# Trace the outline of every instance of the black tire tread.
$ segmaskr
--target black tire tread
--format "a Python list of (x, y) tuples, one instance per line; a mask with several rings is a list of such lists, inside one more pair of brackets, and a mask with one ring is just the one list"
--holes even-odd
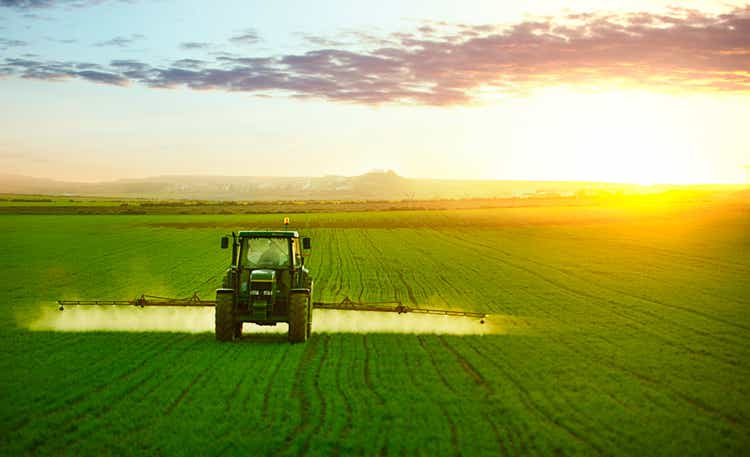
[(298, 293), (290, 294), (289, 305), (289, 331), (288, 336), (291, 343), (305, 342), (307, 339), (308, 333), (307, 329), (308, 305), (309, 300), (306, 294)]
[(217, 293), (215, 311), (215, 335), (217, 341), (234, 341), (235, 329), (233, 320), (232, 305), (233, 298), (232, 294), (224, 293)]

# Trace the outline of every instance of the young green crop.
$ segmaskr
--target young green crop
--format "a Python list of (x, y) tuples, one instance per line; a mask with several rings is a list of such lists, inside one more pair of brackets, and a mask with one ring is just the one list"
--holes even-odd
[(219, 248), (219, 237), (232, 229), (276, 227), (280, 216), (0, 216), (0, 305), (0, 449), (6, 455), (193, 455), (197, 453), (236, 455), (536, 455), (563, 454), (643, 455), (742, 455), (750, 444), (750, 285), (750, 213), (747, 205), (715, 205), (704, 211), (636, 211), (630, 208), (537, 208), (464, 211), (306, 214), (292, 217), (297, 229), (313, 239), (313, 254), (305, 260), (315, 278), (317, 300), (398, 300), (411, 304), (485, 311), (503, 318), (497, 334), (477, 336), (426, 334), (316, 333), (306, 345), (289, 345), (283, 336), (256, 333), (247, 325), (242, 342), (218, 344), (211, 333), (30, 331), (29, 325), (58, 298), (131, 298), (139, 294), (211, 297), (228, 264), (228, 252)]

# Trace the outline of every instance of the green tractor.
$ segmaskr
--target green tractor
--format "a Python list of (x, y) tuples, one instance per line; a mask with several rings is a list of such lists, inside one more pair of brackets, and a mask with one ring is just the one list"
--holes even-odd
[[(236, 234), (232, 233), (232, 249), (231, 266), (227, 269), (222, 286), (216, 291), (215, 312), (215, 334), (218, 341), (231, 341), (241, 336), (243, 323), (247, 322), (265, 326), (274, 326), (279, 323), (288, 323), (289, 328), (288, 335), (290, 342), (304, 342), (310, 336), (312, 328), (312, 302), (313, 280), (308, 270), (304, 265), (304, 259), (310, 248), (310, 238), (300, 238), (298, 231), (241, 231)], [(221, 238), (221, 248), (229, 248), (229, 236)]]

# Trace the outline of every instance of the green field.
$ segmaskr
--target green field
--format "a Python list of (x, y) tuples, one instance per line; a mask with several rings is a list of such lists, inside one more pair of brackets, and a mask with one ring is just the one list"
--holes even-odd
[(242, 342), (217, 343), (210, 332), (78, 332), (29, 329), (60, 298), (131, 298), (144, 292), (162, 295), (211, 297), (228, 263), (228, 253), (219, 249), (219, 237), (231, 230), (277, 226), (281, 215), (1, 215), (0, 224), (0, 454), (9, 455), (541, 455), (745, 455), (750, 445), (750, 202), (745, 196), (683, 203), (653, 200), (598, 206), (565, 206), (463, 210), (292, 214), (297, 229), (314, 240), (308, 263), (316, 282), (316, 301), (398, 299), (406, 303), (491, 312), (492, 334), (468, 335), (340, 331), (315, 334), (305, 345), (289, 345), (281, 335), (253, 333), (248, 325)]

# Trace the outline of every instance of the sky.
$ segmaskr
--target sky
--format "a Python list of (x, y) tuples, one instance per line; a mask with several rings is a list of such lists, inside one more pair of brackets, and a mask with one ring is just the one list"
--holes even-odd
[(750, 157), (750, 4), (730, 1), (543, 1), (509, 2), (462, 0), (352, 2), (341, 0), (308, 1), (46, 0), (0, 0), (0, 173), (79, 181), (96, 181), (173, 174), (206, 174), (244, 176), (285, 176), (358, 175), (373, 169), (391, 169), (404, 176), (418, 178), (567, 180), (655, 183), (741, 183)]

